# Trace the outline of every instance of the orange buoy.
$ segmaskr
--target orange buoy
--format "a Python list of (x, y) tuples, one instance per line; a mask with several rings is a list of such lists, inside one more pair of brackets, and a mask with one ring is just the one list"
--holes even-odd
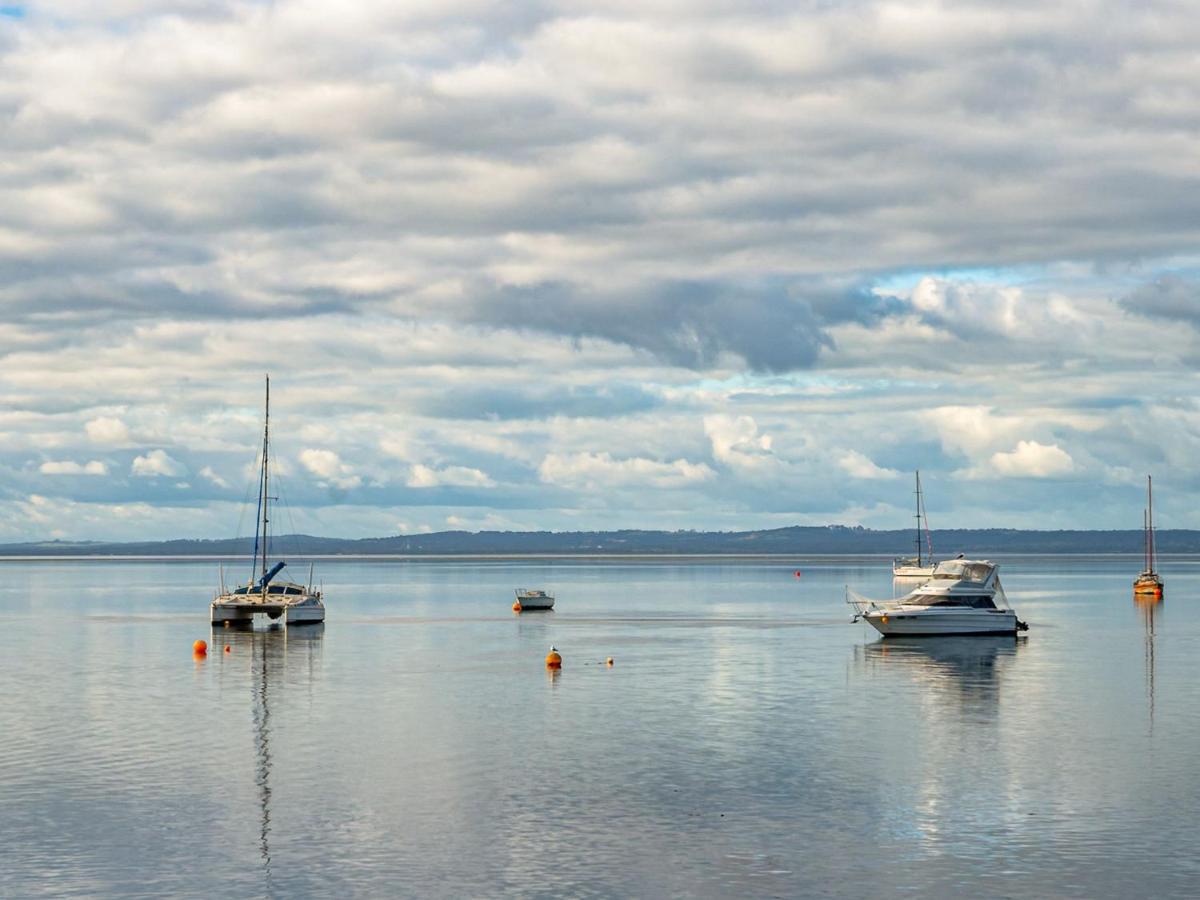
[(801, 576), (801, 571), (799, 570), (795, 570), (794, 573), (794, 577), (796, 578), (800, 578)]
[(512, 606), (512, 610), (518, 613), (522, 611), (522, 606), (519, 601), (515, 601)]
[(611, 656), (606, 659), (606, 666), (611, 668), (614, 664), (614, 660)]
[(193, 645), (193, 650), (195, 654), (204, 655), (207, 653), (207, 643), (201, 639), (197, 639)]
[(231, 653), (231, 649), (230, 645), (225, 645), (224, 649), (224, 653), (228, 654)]
[(561, 668), (562, 662), (562, 657), (553, 645), (545, 659), (545, 664), (547, 668), (556, 669)]

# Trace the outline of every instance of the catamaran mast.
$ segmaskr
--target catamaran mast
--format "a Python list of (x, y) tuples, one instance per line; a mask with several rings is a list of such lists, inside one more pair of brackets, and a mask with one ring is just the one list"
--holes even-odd
[(266, 375), (266, 387), (262, 473), (261, 477), (262, 489), (261, 522), (263, 549), (261, 567), (261, 573), (264, 593), (266, 588), (268, 545), (269, 472), (269, 375)]

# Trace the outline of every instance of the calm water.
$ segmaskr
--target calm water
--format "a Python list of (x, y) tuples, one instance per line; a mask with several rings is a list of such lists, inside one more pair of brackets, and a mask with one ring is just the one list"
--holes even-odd
[[(892, 594), (885, 563), (692, 564), (327, 562), (320, 565), (330, 610), (324, 628), (210, 633), (206, 612), (216, 574), (211, 563), (0, 563), (0, 896), (87, 895), (520, 897), (913, 896), (1083, 897), (1196, 896), (1200, 879), (1195, 843), (1200, 831), (1200, 561), (1165, 563), (1168, 595), (1160, 607), (1135, 607), (1129, 587), (1139, 561), (1012, 560), (1002, 570), (1010, 599), (1031, 627), (1028, 637), (887, 641), (849, 620), (842, 585), (879, 596)], [(516, 616), (508, 610), (518, 586), (552, 587), (560, 599), (554, 613)], [(191, 641), (203, 637), (216, 646), (207, 661), (192, 660)], [(551, 642), (565, 657), (560, 675), (542, 667)]]

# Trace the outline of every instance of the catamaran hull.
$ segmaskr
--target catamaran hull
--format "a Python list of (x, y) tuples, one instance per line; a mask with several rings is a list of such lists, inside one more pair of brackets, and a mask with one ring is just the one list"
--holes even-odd
[(265, 602), (250, 602), (243, 600), (218, 601), (213, 602), (211, 606), (211, 624), (216, 625), (252, 625), (255, 615), (264, 615), (269, 621), (282, 621), (287, 625), (315, 624), (323, 622), (325, 611), (322, 603), (293, 604)]
[(226, 623), (237, 624), (248, 624), (252, 622), (255, 610), (248, 605), (237, 603), (224, 603), (214, 602), (211, 607), (211, 623), (215, 625), (222, 625)]
[(1017, 633), (1017, 618), (1014, 612), (1007, 610), (963, 610), (932, 613), (922, 612), (907, 612), (896, 614), (871, 612), (862, 617), (883, 636), (902, 635), (911, 636), (960, 635), (1004, 635)]
[(286, 613), (288, 625), (314, 624), (323, 623), (325, 612), (323, 605), (318, 604), (313, 606), (289, 606)]

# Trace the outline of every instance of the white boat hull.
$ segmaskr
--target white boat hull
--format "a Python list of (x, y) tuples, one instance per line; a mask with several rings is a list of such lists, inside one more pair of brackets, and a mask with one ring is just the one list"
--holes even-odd
[(211, 624), (216, 625), (232, 624), (251, 625), (256, 615), (263, 615), (272, 621), (282, 621), (289, 625), (324, 623), (325, 609), (321, 600), (306, 598), (289, 603), (283, 600), (248, 598), (244, 596), (225, 595), (214, 600), (211, 606)]
[(554, 597), (550, 596), (544, 596), (540, 597), (518, 597), (518, 601), (523, 611), (551, 610), (554, 605)]
[(900, 565), (898, 564), (893, 566), (893, 576), (897, 578), (930, 578), (934, 573), (935, 565), (922, 566), (906, 565)]
[(312, 605), (289, 605), (286, 612), (287, 623), (291, 625), (296, 624), (316, 624), (324, 622), (325, 610), (322, 602), (317, 601)]
[(883, 636), (904, 635), (914, 636), (945, 635), (978, 635), (1017, 634), (1017, 618), (1015, 612), (1009, 609), (997, 610), (961, 608), (953, 608), (944, 610), (902, 610), (898, 611), (872, 610), (861, 616)]

